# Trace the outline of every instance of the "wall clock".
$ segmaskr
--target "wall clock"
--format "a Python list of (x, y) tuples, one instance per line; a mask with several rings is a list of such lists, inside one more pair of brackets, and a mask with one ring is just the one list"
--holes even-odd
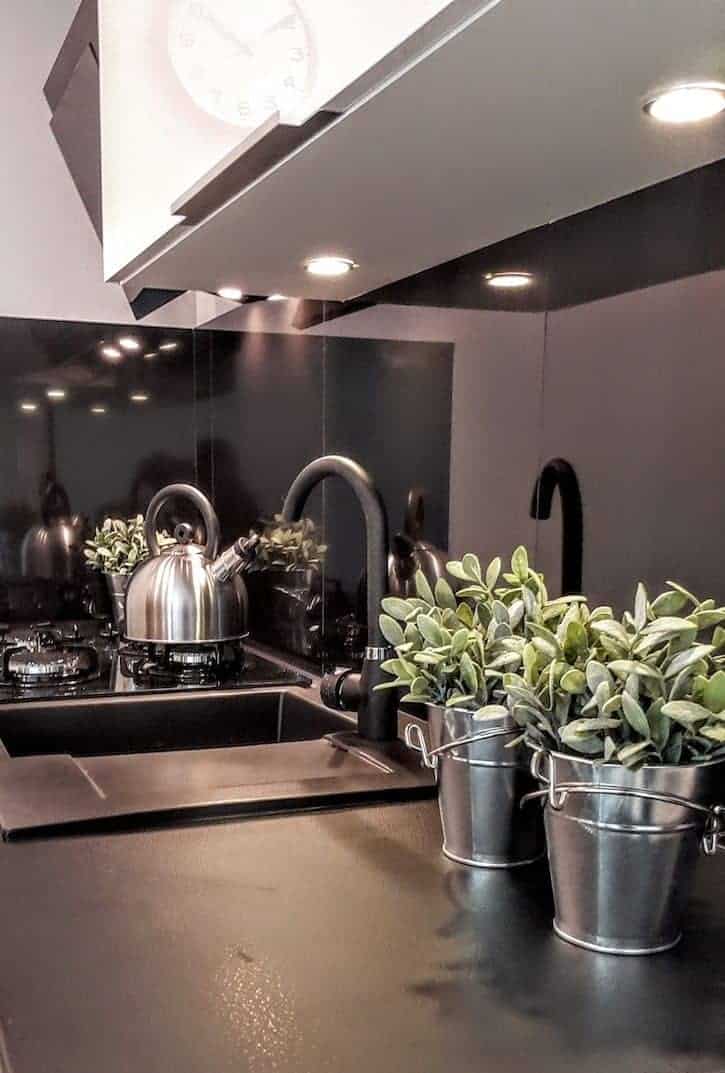
[(170, 0), (168, 19), (168, 51), (173, 68), (185, 91), (205, 113), (239, 127), (253, 129), (275, 109), (284, 114), (299, 112), (312, 88), (315, 74), (311, 31), (298, 0)]

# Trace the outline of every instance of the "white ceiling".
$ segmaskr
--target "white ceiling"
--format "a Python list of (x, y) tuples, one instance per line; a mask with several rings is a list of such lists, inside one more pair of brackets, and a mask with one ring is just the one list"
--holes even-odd
[[(725, 3), (705, 0), (503, 0), (339, 120), (174, 243), (132, 277), (138, 285), (211, 290), (232, 282), (252, 294), (278, 293), (344, 300), (473, 250), (725, 156), (725, 117), (687, 128), (662, 126), (642, 115), (641, 100), (653, 89), (679, 80), (725, 78)], [(310, 255), (333, 251), (354, 259), (361, 266), (342, 281), (319, 281), (305, 273), (301, 263)]]

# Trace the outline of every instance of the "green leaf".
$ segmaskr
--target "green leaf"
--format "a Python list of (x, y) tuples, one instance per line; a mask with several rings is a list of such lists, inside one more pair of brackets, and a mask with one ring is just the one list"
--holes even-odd
[(651, 609), (655, 617), (675, 615), (685, 607), (688, 601), (686, 596), (679, 592), (666, 592), (657, 597), (651, 604)]
[(714, 650), (713, 645), (694, 645), (688, 649), (675, 655), (665, 667), (665, 678), (675, 677), (684, 669), (692, 666), (705, 657), (711, 654)]
[(698, 610), (692, 613), (689, 617), (697, 626), (699, 630), (709, 628), (719, 624), (725, 620), (725, 608), (717, 608), (710, 610)]
[(631, 696), (627, 692), (622, 695), (622, 707), (625, 718), (634, 731), (644, 738), (649, 739), (650, 730), (647, 718), (640, 704)]
[(617, 749), (616, 743), (611, 736), (607, 735), (604, 742), (604, 759), (605, 763), (609, 762)]
[(462, 680), (467, 689), (471, 694), (475, 694), (478, 689), (478, 676), (474, 665), (468, 653), (464, 651), (461, 657), (460, 670)]
[(455, 611), (457, 607), (457, 603), (456, 598), (450, 585), (445, 579), (441, 577), (436, 581), (434, 593), (435, 597), (435, 601), (439, 607), (446, 608)]
[(428, 615), (420, 614), (416, 620), (416, 624), (419, 631), (426, 643), (434, 647), (444, 644), (444, 637), (441, 628), (434, 618)]
[(448, 708), (456, 707), (475, 699), (473, 694), (463, 694), (459, 692), (455, 692), (445, 701), (445, 707)]
[(697, 606), (700, 602), (697, 597), (680, 585), (668, 579), (667, 585), (675, 591), (685, 597), (686, 600)]
[(618, 645), (627, 650), (629, 649), (631, 639), (626, 630), (620, 623), (613, 619), (603, 619), (592, 623), (592, 629), (596, 632), (615, 641)]
[(487, 719), (502, 718), (509, 715), (508, 709), (504, 706), (492, 704), (493, 705), (486, 705), (478, 709), (474, 714), (473, 719), (482, 721)]
[(725, 671), (721, 670), (713, 675), (708, 681), (703, 694), (703, 703), (712, 713), (722, 713), (725, 709)]
[(707, 721), (712, 716), (710, 710), (694, 702), (682, 700), (670, 701), (663, 705), (662, 713), (675, 721), (689, 728), (694, 727), (699, 723)]
[(397, 646), (405, 642), (405, 635), (403, 630), (398, 621), (388, 615), (383, 614), (379, 616), (379, 623), (381, 631), (386, 640), (393, 646)]
[(470, 635), (470, 630), (463, 626), (454, 633), (451, 643), (451, 650), (450, 654), (452, 659), (457, 658), (464, 651)]
[(381, 605), (384, 612), (390, 616), (401, 621), (405, 621), (408, 616), (414, 609), (414, 605), (410, 605), (406, 600), (396, 597), (386, 597), (381, 601)]
[(645, 586), (640, 582), (637, 586), (635, 597), (634, 612), (634, 624), (637, 631), (641, 630), (646, 625), (647, 619), (648, 596)]
[(721, 743), (725, 741), (725, 724), (720, 724), (713, 726), (706, 726), (700, 729), (699, 733), (710, 739)]
[(646, 678), (661, 679), (662, 677), (661, 673), (657, 670), (640, 661), (626, 660), (613, 660), (608, 665), (609, 670), (620, 678), (626, 678), (633, 674)]
[(586, 689), (586, 678), (584, 673), (578, 669), (572, 668), (563, 674), (560, 681), (561, 686), (568, 694), (577, 695), (584, 693)]
[(517, 579), (522, 582), (527, 581), (529, 574), (529, 563), (527, 551), (524, 546), (519, 546), (514, 550), (511, 560), (511, 568)]
[(467, 576), (471, 579), (480, 583), (482, 582), (482, 574), (480, 561), (476, 555), (469, 553), (463, 556), (462, 564)]
[(474, 616), (472, 609), (468, 604), (460, 603), (457, 608), (456, 611), (457, 618), (466, 626), (470, 628), (473, 626)]
[(588, 686), (591, 692), (595, 693), (600, 683), (606, 682), (611, 690), (614, 686), (614, 679), (605, 665), (593, 659), (587, 662), (586, 668), (585, 672)]
[(502, 563), (500, 558), (496, 556), (489, 564), (486, 570), (485, 577), (485, 585), (491, 590), (493, 590), (500, 576)]
[(569, 737), (586, 735), (595, 731), (615, 729), (621, 726), (621, 720), (617, 719), (597, 718), (582, 718), (571, 721), (560, 729), (560, 736), (563, 741), (567, 741)]
[(435, 598), (432, 590), (422, 570), (418, 569), (415, 575), (415, 582), (416, 592), (419, 598), (423, 600), (428, 604), (435, 605)]
[(642, 758), (642, 754), (646, 753), (650, 749), (652, 744), (649, 740), (629, 744), (619, 749), (617, 756), (618, 760), (625, 766), (633, 766)]

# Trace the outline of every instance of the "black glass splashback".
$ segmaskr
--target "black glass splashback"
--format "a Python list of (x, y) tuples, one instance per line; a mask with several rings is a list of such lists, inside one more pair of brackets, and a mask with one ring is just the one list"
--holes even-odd
[[(0, 449), (0, 624), (104, 618), (111, 611), (103, 577), (85, 566), (82, 545), (106, 516), (126, 518), (145, 511), (152, 494), (168, 483), (189, 482), (200, 487), (211, 497), (220, 519), (224, 545), (278, 513), (290, 483), (304, 464), (323, 453), (348, 453), (370, 469), (379, 484), (394, 526), (399, 524), (409, 487), (426, 489), (429, 531), (438, 543), (447, 543), (452, 353), (450, 344), (306, 336), (298, 332), (190, 331), (0, 318), (0, 377), (3, 381)], [(346, 489), (328, 486), (312, 495), (307, 510), (318, 543), (328, 546), (321, 562), (305, 569), (261, 570), (249, 579), (252, 631), (266, 641), (317, 661), (354, 656), (365, 642), (358, 608), (363, 566), (362, 522)], [(168, 529), (182, 519), (200, 525), (192, 509), (178, 501), (160, 519)]]

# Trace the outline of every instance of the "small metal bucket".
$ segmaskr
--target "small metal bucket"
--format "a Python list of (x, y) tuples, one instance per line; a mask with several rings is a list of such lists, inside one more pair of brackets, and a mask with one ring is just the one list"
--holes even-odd
[(708, 856), (717, 852), (719, 835), (725, 821), (725, 809), (714, 804), (721, 796), (725, 760), (678, 766), (645, 766), (635, 771), (623, 767), (536, 749), (531, 759), (531, 774), (546, 788), (526, 797), (546, 799), (544, 814), (555, 907), (554, 931), (562, 938), (581, 947), (606, 953), (636, 955), (660, 952), (673, 947), (681, 937), (681, 926), (700, 847)]
[(524, 746), (505, 747), (519, 729), (509, 716), (475, 721), (472, 711), (429, 706), (429, 747), (420, 725), (411, 723), (406, 727), (405, 738), (408, 746), (421, 753), (424, 765), (437, 771), (444, 855), (457, 862), (478, 867), (508, 868), (530, 863), (543, 855), (545, 849), (543, 827), (540, 810), (521, 810), (521, 799), (536, 785), (528, 770), (528, 760)]

